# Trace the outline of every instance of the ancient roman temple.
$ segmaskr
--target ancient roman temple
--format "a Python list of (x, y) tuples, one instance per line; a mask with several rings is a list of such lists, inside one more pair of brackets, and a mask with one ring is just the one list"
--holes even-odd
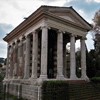
[[(88, 78), (86, 74), (86, 47), (85, 43), (87, 32), (91, 29), (91, 25), (87, 22), (71, 7), (64, 7), (46, 6), (42, 6), (39, 8), (32, 14), (27, 18), (18, 26), (13, 30), (6, 36), (5, 35), (4, 40), (8, 43), (7, 64), (6, 71), (6, 75), (4, 79), (4, 85), (6, 88), (5, 92), (8, 93), (18, 96), (20, 96), (20, 95), (24, 98), (31, 100), (41, 100), (37, 98), (39, 98), (39, 94), (41, 90), (41, 85), (43, 81), (48, 80), (64, 80), (68, 81), (73, 80), (88, 80)], [(81, 52), (81, 77), (79, 78), (77, 77), (76, 72), (76, 65), (75, 48), (75, 44), (76, 40), (80, 40)], [(70, 48), (69, 67), (70, 71), (69, 69), (70, 76), (68, 78), (67, 73), (68, 73), (67, 68), (68, 66), (67, 61), (66, 50), (66, 46), (69, 42), (70, 44)]]

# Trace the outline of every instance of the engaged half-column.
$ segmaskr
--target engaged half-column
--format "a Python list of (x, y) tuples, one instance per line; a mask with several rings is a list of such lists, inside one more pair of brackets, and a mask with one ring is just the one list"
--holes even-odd
[(29, 77), (29, 73), (30, 61), (30, 35), (27, 35), (26, 40), (26, 49), (25, 62), (24, 75), (24, 79), (28, 79)]

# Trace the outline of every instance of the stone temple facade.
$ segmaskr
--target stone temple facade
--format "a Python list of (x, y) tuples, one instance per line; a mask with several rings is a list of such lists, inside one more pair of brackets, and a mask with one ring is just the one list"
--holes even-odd
[[(20, 96), (29, 100), (41, 100), (41, 85), (44, 80), (64, 80), (68, 81), (73, 80), (88, 80), (88, 78), (86, 74), (86, 55), (85, 41), (87, 32), (91, 29), (91, 25), (84, 20), (72, 7), (62, 7), (46, 6), (42, 6), (39, 8), (24, 21), (6, 36), (4, 39), (8, 44), (7, 65), (6, 71), (6, 75), (4, 79), (4, 85), (6, 89), (5, 92), (8, 93), (15, 95), (19, 97), (21, 97)], [(75, 48), (75, 41), (79, 39), (80, 40), (81, 48), (81, 77), (79, 78), (77, 77), (76, 73), (76, 69)], [(66, 59), (66, 47), (67, 43), (70, 43), (70, 76), (68, 79), (66, 68), (67, 68)]]

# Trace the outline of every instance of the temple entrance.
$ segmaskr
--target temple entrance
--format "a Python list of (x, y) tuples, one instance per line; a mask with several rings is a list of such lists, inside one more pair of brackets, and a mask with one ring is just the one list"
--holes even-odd
[(57, 67), (57, 35), (56, 31), (52, 30), (49, 30), (48, 35), (48, 59), (47, 72), (48, 78), (56, 78), (56, 77), (57, 69), (56, 71)]

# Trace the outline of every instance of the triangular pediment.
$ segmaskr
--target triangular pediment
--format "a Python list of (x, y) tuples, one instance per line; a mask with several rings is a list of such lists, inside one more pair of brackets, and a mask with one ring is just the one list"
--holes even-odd
[(83, 23), (79, 20), (78, 19), (78, 18), (71, 13), (69, 12), (64, 13), (66, 14), (62, 14), (58, 16), (67, 20), (80, 25), (83, 26)]
[(85, 28), (90, 28), (91, 27), (89, 23), (82, 18), (72, 7), (48, 7), (48, 11), (56, 16), (58, 16), (64, 19), (76, 24)]

